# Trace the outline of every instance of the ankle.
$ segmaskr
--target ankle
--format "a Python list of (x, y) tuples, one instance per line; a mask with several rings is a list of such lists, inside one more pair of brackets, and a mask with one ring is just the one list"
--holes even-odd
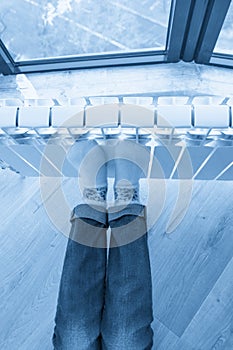
[(100, 186), (98, 187), (88, 187), (84, 188), (83, 193), (83, 198), (86, 202), (90, 203), (106, 205), (107, 190), (107, 186)]
[(139, 193), (139, 189), (138, 185), (137, 187), (128, 186), (124, 187), (118, 186), (120, 187), (114, 187), (114, 194), (115, 202), (120, 203), (120, 202), (127, 203), (125, 202), (134, 203), (138, 203), (140, 202)]

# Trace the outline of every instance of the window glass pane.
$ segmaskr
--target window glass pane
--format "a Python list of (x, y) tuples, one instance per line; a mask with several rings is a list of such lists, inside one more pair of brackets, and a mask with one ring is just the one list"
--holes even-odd
[(1, 38), (12, 56), (17, 61), (40, 58), (112, 52), (127, 52), (132, 50), (151, 49), (165, 49), (169, 17), (172, 0), (49, 0), (0, 0), (0, 26)]
[(222, 29), (215, 47), (214, 52), (222, 53), (227, 54), (233, 54), (233, 3), (232, 1)]

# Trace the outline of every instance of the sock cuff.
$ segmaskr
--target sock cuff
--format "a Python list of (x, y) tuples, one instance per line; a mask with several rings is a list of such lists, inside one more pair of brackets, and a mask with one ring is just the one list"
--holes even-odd
[(90, 200), (96, 202), (104, 202), (106, 201), (107, 191), (107, 186), (102, 186), (98, 187), (88, 187), (84, 188), (83, 193), (83, 198), (86, 200)]
[(131, 203), (135, 202), (139, 202), (139, 187), (131, 187), (133, 186), (123, 187), (117, 186), (115, 187), (114, 188), (114, 195), (115, 201), (127, 202), (131, 202)]

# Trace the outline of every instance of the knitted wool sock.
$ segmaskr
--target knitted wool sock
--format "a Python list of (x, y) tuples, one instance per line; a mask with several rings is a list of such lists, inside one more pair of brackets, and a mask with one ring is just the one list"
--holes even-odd
[(106, 204), (107, 186), (102, 186), (98, 187), (94, 187), (84, 188), (83, 195), (84, 200), (88, 203), (93, 204), (105, 205)]
[(115, 202), (118, 203), (125, 203), (129, 202), (130, 203), (139, 203), (139, 187), (134, 187), (128, 186), (130, 187), (115, 187), (114, 190), (114, 194)]

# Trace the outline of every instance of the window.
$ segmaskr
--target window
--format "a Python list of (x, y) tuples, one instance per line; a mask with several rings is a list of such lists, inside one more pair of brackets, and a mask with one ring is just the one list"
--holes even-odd
[(218, 53), (229, 54), (233, 55), (233, 3), (232, 1), (226, 17), (221, 31), (214, 50), (214, 53)]
[(118, 0), (34, 0), (6, 0), (0, 2), (2, 40), (14, 60), (18, 62), (34, 59), (95, 54), (115, 52), (129, 52), (141, 50), (165, 50), (171, 4), (171, 0), (146, 0), (142, 1)]
[(11, 74), (71, 69), (165, 62), (177, 62), (181, 59), (203, 64), (215, 64), (233, 67), (233, 2), (229, 0), (86, 0), (0, 0), (0, 74)]

